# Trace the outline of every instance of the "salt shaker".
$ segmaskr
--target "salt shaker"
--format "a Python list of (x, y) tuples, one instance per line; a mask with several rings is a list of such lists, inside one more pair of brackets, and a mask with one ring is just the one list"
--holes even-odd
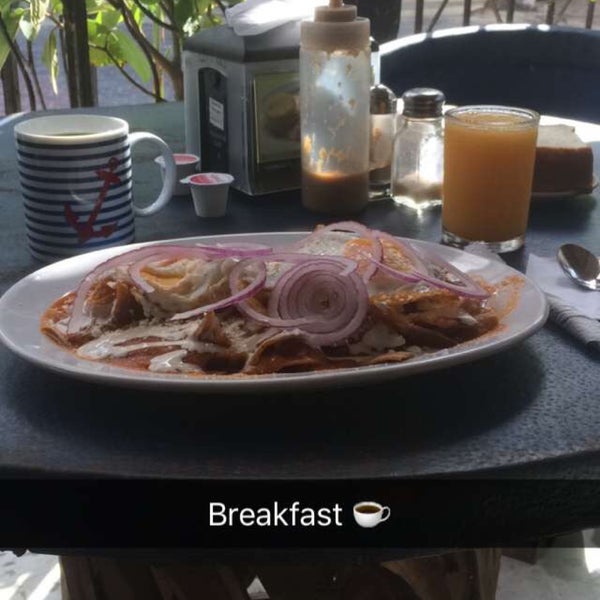
[(394, 141), (391, 180), (392, 196), (395, 202), (419, 211), (441, 205), (443, 173), (443, 105), (446, 99), (441, 91), (429, 88), (413, 88), (404, 93), (402, 97), (404, 108), (400, 119)]
[(396, 124), (397, 99), (393, 91), (384, 85), (380, 84), (372, 87), (370, 99), (371, 125), (370, 155), (369, 192), (370, 200), (389, 198), (390, 190), (392, 154)]
[(301, 153), (302, 167), (302, 200), (305, 207), (314, 211), (338, 215), (354, 214), (366, 207), (368, 200), (370, 122), (369, 118), (371, 66), (370, 61), (370, 24), (368, 19), (358, 18), (355, 6), (342, 4), (342, 0), (330, 0), (329, 6), (316, 7), (314, 20), (301, 22), (300, 69)]

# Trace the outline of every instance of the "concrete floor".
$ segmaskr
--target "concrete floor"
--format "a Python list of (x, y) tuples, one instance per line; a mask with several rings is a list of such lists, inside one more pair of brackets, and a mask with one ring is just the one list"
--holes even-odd
[[(539, 549), (535, 565), (504, 556), (502, 560), (496, 600), (598, 600), (600, 596), (600, 547), (594, 537), (599, 538), (598, 531), (587, 531), (557, 539), (552, 547)], [(9, 552), (1, 552), (0, 557), (0, 600), (61, 600), (60, 583), (60, 572), (57, 559), (52, 556), (28, 554), (18, 558)], [(261, 591), (261, 586), (255, 583), (250, 590), (252, 597), (258, 600), (266, 597)]]
[(598, 600), (600, 596), (600, 549), (594, 535), (597, 531), (588, 530), (580, 534), (558, 538), (552, 547), (541, 549), (535, 564), (530, 564), (503, 556), (499, 579), (496, 600)]
[(0, 552), (0, 600), (61, 600), (60, 583), (60, 569), (57, 557), (27, 553), (20, 557), (16, 557), (12, 552)]

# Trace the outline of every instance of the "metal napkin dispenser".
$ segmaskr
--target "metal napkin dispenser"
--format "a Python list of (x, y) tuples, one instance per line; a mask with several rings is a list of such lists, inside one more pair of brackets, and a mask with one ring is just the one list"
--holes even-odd
[(251, 195), (256, 195), (299, 188), (301, 175), (300, 152), (299, 67), (299, 41), (300, 23), (292, 22), (255, 36), (239, 37), (231, 28), (224, 26), (203, 30), (185, 41), (183, 54), (184, 76), (186, 150), (200, 156), (200, 169), (206, 172), (228, 172), (234, 176), (233, 187)]

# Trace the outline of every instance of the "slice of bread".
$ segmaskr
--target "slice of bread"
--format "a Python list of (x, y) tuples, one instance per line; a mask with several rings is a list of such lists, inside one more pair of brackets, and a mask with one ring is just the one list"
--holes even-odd
[(593, 156), (591, 147), (583, 142), (577, 135), (573, 127), (561, 124), (562, 125), (545, 125), (539, 127), (536, 152), (533, 186), (533, 193), (547, 193), (571, 191), (583, 192), (592, 190), (593, 184)]

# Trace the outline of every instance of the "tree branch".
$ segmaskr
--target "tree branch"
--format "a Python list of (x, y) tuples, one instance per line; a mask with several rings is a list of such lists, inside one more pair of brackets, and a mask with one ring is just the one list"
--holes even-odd
[(131, 12), (124, 3), (123, 0), (107, 0), (113, 7), (120, 11), (123, 16), (125, 24), (128, 30), (146, 56), (152, 72), (155, 95), (160, 96), (161, 87), (159, 74), (157, 68), (157, 64), (165, 70), (172, 76), (173, 65), (147, 40), (144, 34), (139, 28)]
[(36, 111), (36, 106), (35, 95), (31, 79), (27, 71), (24, 60), (19, 47), (10, 36), (5, 22), (0, 14), (0, 29), (6, 40), (15, 58), (23, 76), (27, 89), (30, 107), (30, 110)]
[(35, 63), (33, 55), (32, 42), (27, 40), (27, 49), (28, 63), (32, 76), (34, 85), (43, 108), (46, 111), (47, 107), (41, 86), (39, 80)]
[(162, 102), (166, 100), (163, 97), (154, 93), (147, 89), (133, 78), (119, 63), (119, 62), (109, 50), (105, 47), (99, 46), (94, 44), (90, 44), (90, 47), (94, 48), (101, 51), (105, 52), (108, 58), (127, 80), (133, 85), (144, 93), (154, 98), (158, 102)]
[(180, 67), (170, 61), (155, 48), (147, 39), (136, 23), (131, 12), (122, 0), (106, 0), (115, 8), (121, 11), (126, 26), (132, 36), (138, 43), (143, 51), (154, 59), (158, 65), (170, 74)]
[(223, 4), (221, 0), (215, 0), (216, 2), (223, 14), (224, 19), (225, 17), (225, 12), (226, 8)]
[(68, 67), (66, 55), (66, 43), (65, 38), (64, 27), (59, 28), (59, 37), (60, 49), (61, 49), (60, 53), (62, 61), (63, 68), (65, 75), (68, 73)]
[(168, 23), (160, 19), (149, 10), (142, 4), (140, 0), (133, 0), (134, 4), (152, 21), (158, 25), (168, 30), (175, 31), (178, 29), (172, 24), (172, 18), (168, 15), (171, 21), (171, 23)]
[(178, 31), (175, 18), (175, 8), (173, 2), (168, 0), (164, 0), (160, 2), (161, 8), (168, 18), (173, 25), (173, 30)]

